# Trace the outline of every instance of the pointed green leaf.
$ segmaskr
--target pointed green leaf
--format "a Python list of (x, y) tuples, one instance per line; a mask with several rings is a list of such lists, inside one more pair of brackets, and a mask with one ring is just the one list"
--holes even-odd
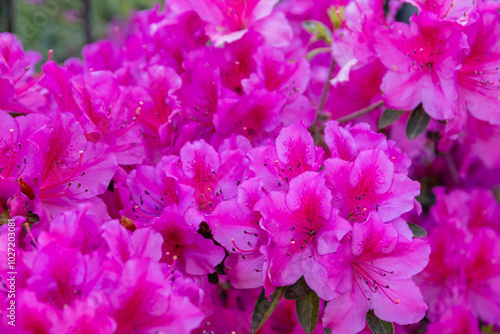
[(328, 27), (322, 23), (318, 21), (312, 20), (306, 20), (308, 21), (303, 21), (302, 24), (303, 28), (311, 34), (317, 40), (324, 40), (326, 43), (331, 44), (332, 42), (332, 34)]
[(373, 310), (370, 310), (367, 314), (366, 318), (368, 325), (374, 334), (394, 334), (394, 327), (392, 323), (384, 321), (380, 319), (374, 314)]
[(256, 303), (252, 317), (251, 330), (251, 334), (255, 334), (261, 326), (262, 326), (272, 313), (278, 304), (279, 301), (283, 295), (286, 288), (286, 287), (277, 287), (270, 297), (272, 301), (269, 301), (265, 295), (265, 291), (263, 288), (260, 294)]
[(421, 227), (415, 224), (408, 222), (406, 223), (410, 226), (409, 227), (413, 233), (413, 236), (416, 238), (422, 238), (426, 236), (427, 235), (427, 231)]
[(314, 291), (307, 285), (307, 284), (303, 276), (293, 285), (287, 287), (284, 294), (284, 298), (288, 300), (296, 300), (304, 297), (308, 295)]
[(311, 334), (314, 330), (317, 324), (319, 315), (319, 306), (320, 300), (316, 293), (313, 292), (300, 299), (296, 300), (296, 311), (299, 322), (304, 331), (308, 334)]
[(406, 132), (407, 138), (411, 140), (414, 139), (424, 132), (428, 125), (430, 121), (430, 116), (426, 113), (421, 104), (413, 110), (408, 120), (406, 127)]
[(379, 120), (378, 125), (378, 129), (382, 129), (390, 125), (399, 119), (406, 111), (404, 110), (389, 109), (385, 109)]

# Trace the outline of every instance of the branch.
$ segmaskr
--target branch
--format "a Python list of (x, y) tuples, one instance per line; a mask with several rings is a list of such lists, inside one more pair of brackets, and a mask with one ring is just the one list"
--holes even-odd
[(328, 93), (330, 86), (330, 81), (335, 67), (336, 61), (332, 58), (327, 79), (327, 80), (324, 85), (320, 98), (318, 107), (317, 112), (317, 118), (322, 112), (327, 99)]
[(83, 17), (84, 23), (85, 39), (87, 44), (89, 44), (92, 42), (91, 21), (90, 17), (91, 13), (91, 7), (90, 0), (82, 0), (83, 2), (84, 9), (83, 10)]
[(380, 101), (376, 102), (364, 108), (354, 112), (346, 116), (338, 118), (337, 121), (340, 123), (344, 123), (350, 121), (354, 119), (370, 112), (384, 105), (384, 101)]
[[(314, 140), (316, 145), (324, 147), (326, 150), (328, 149), (325, 142), (322, 136), (324, 129), (324, 123), (329, 119), (330, 115), (329, 113), (323, 113), (323, 109), (327, 99), (328, 93), (330, 86), (330, 82), (336, 63), (334, 59), (332, 58), (327, 79), (323, 87), (319, 102), (318, 107), (316, 111), (316, 117), (313, 123), (309, 128), (309, 131), (312, 132)], [(321, 120), (321, 130), (318, 126), (318, 124)]]
[(13, 33), (14, 31), (14, 5), (13, 0), (6, 0), (6, 8), (7, 24), (6, 31)]

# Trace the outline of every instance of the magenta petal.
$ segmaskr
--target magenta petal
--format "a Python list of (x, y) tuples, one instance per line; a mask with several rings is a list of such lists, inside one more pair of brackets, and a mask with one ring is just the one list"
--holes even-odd
[(380, 199), (378, 213), (384, 222), (389, 221), (398, 217), (402, 214), (411, 210), (414, 208), (414, 198), (420, 194), (420, 185), (418, 181), (413, 181), (405, 175), (396, 173), (393, 180), (390, 190)]
[(366, 326), (366, 314), (370, 307), (370, 302), (365, 299), (359, 290), (353, 289), (353, 290), (345, 294), (340, 297), (328, 302), (325, 308), (322, 320), (323, 326), (331, 329), (333, 333), (337, 333), (354, 334), (359, 332)]
[(418, 72), (398, 73), (399, 72), (388, 71), (382, 80), (381, 89), (384, 93), (383, 96), (387, 106), (395, 109), (404, 110), (412, 110), (418, 106), (422, 99), (422, 90), (421, 86), (417, 84), (421, 76)]
[(183, 162), (182, 169), (185, 175), (190, 178), (203, 178), (207, 175), (212, 175), (212, 170), (217, 171), (219, 168), (219, 158), (217, 152), (203, 140), (192, 143), (188, 143), (181, 149), (180, 156)]
[(224, 261), (225, 271), (233, 287), (237, 289), (248, 289), (261, 287), (263, 283), (263, 267), (265, 259), (263, 255), (256, 252), (254, 252), (243, 256), (246, 257), (243, 259), (241, 254), (230, 254)]
[(329, 148), (333, 157), (337, 157), (347, 161), (351, 161), (355, 158), (358, 153), (358, 149), (356, 141), (352, 135), (348, 130), (343, 127), (339, 126), (338, 122), (334, 121), (330, 121), (325, 124), (325, 141)]
[(317, 259), (311, 259), (304, 260), (301, 265), (304, 278), (309, 287), (314, 290), (321, 299), (327, 300), (331, 300), (340, 297), (339, 293), (331, 289), (327, 283), (328, 279), (328, 273), (326, 268), (317, 261)]
[(286, 204), (289, 209), (293, 211), (299, 210), (303, 211), (308, 218), (321, 217), (328, 220), (331, 215), (332, 208), (330, 203), (332, 198), (331, 194), (325, 183), (325, 180), (322, 174), (313, 172), (305, 172), (290, 181), (290, 189), (286, 196)]
[(359, 153), (354, 163), (350, 176), (350, 180), (353, 185), (368, 192), (373, 192), (377, 194), (381, 194), (387, 192), (391, 186), (394, 173), (394, 166), (387, 156), (381, 150), (370, 150)]
[(382, 223), (378, 215), (372, 213), (366, 222), (362, 224), (356, 222), (353, 227), (352, 242), (352, 251), (354, 255), (359, 256), (363, 254), (369, 254), (369, 256), (376, 258), (392, 252), (396, 246), (398, 239), (398, 234), (392, 225)]
[(194, 243), (184, 248), (182, 254), (185, 269), (188, 274), (195, 275), (203, 275), (215, 272), (215, 267), (223, 261), (225, 254), (224, 249), (214, 244), (212, 240), (205, 239), (200, 235), (196, 233)]
[(315, 151), (314, 140), (306, 128), (303, 122), (298, 122), (293, 125), (282, 129), (276, 140), (276, 149), (279, 161), (289, 165), (296, 166), (299, 164), (305, 164), (312, 166), (315, 160)]
[(284, 14), (280, 12), (275, 12), (267, 17), (255, 23), (253, 27), (255, 31), (260, 32), (263, 36), (267, 44), (277, 47), (285, 46), (290, 43), (293, 37), (292, 29), (289, 24)]
[(389, 297), (379, 291), (379, 292), (372, 294), (372, 306), (376, 315), (381, 319), (386, 321), (393, 322), (403, 325), (415, 323), (419, 321), (423, 318), (428, 307), (424, 302), (420, 290), (412, 280), (408, 279), (407, 280), (397, 281), (391, 281), (389, 284), (389, 288), (384, 288), (384, 291)]
[(394, 273), (390, 275), (391, 279), (407, 279), (419, 273), (425, 268), (429, 261), (430, 247), (426, 241), (419, 239), (414, 239), (410, 241), (400, 238), (399, 241), (393, 251), (385, 257), (382, 256), (374, 261), (379, 268), (390, 268)]

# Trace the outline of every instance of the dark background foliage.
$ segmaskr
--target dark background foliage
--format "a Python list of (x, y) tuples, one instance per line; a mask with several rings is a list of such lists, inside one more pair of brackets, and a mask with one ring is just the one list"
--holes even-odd
[(0, 0), (0, 32), (10, 31), (16, 33), (19, 39), (23, 42), (25, 50), (31, 49), (39, 52), (47, 58), (49, 48), (54, 50), (54, 60), (63, 61), (70, 57), (79, 56), (82, 46), (90, 41), (96, 41), (106, 36), (109, 28), (109, 22), (116, 20), (124, 20), (132, 10), (140, 10), (153, 7), (154, 3), (163, 3), (160, 0), (35, 0)]

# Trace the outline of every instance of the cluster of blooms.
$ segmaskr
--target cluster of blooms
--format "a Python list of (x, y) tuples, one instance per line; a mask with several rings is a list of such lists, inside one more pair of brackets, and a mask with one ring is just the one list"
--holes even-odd
[(491, 191), (481, 188), (474, 188), (466, 192), (460, 189), (452, 190), (447, 195), (442, 187), (435, 190), (437, 201), (431, 211), (430, 221), (426, 223), (430, 229), (429, 240), (432, 250), (429, 263), (425, 270), (416, 277), (429, 307), (427, 317), (434, 323), (429, 326), (428, 333), (459, 332), (480, 333), (478, 317), (487, 324), (499, 324), (500, 304), (500, 292), (499, 288), (500, 276), (500, 224), (497, 219), (500, 207)]
[[(400, 1), (354, 0), (348, 1), (276, 0), (176, 0), (135, 14), (126, 25), (113, 27), (110, 38), (83, 47), (83, 60), (69, 59), (63, 64), (47, 61), (35, 77), (35, 66), (42, 56), (24, 49), (15, 35), (0, 33), (0, 255), (9, 259), (9, 243), (16, 246), (15, 262), (0, 261), (1, 332), (13, 332), (12, 321), (20, 333), (46, 332), (51, 333), (247, 333), (256, 325), (251, 313), (263, 287), (265, 298), (302, 280), (320, 301), (318, 326), (305, 329), (292, 301), (283, 301), (258, 333), (321, 333), (328, 328), (335, 333), (369, 332), (368, 312), (385, 321), (403, 325), (416, 324), (427, 315), (429, 333), (452, 327), (478, 332), (480, 324), (500, 326), (500, 224), (495, 220), (500, 208), (489, 189), (499, 183), (500, 154), (490, 151), (500, 133), (500, 43), (500, 6), (495, 1), (408, 1), (418, 8), (409, 25), (396, 21)], [(384, 130), (391, 139), (373, 130), (383, 106), (410, 112), (419, 105), (433, 118), (426, 133), (410, 143), (403, 134), (409, 112)], [(432, 187), (431, 178), (448, 187), (464, 187), (448, 192), (436, 187), (437, 204), (430, 210), (430, 218), (419, 218), (421, 185), (409, 175)], [(356, 118), (366, 122), (342, 126), (335, 120), (325, 122), (325, 113), (341, 121), (367, 107), (374, 112)], [(407, 219), (430, 228), (429, 238), (415, 238)], [(11, 278), (15, 271), (15, 318), (9, 317)], [(305, 20), (316, 27), (313, 37), (300, 26)], [(470, 191), (474, 183), (485, 188)]]

